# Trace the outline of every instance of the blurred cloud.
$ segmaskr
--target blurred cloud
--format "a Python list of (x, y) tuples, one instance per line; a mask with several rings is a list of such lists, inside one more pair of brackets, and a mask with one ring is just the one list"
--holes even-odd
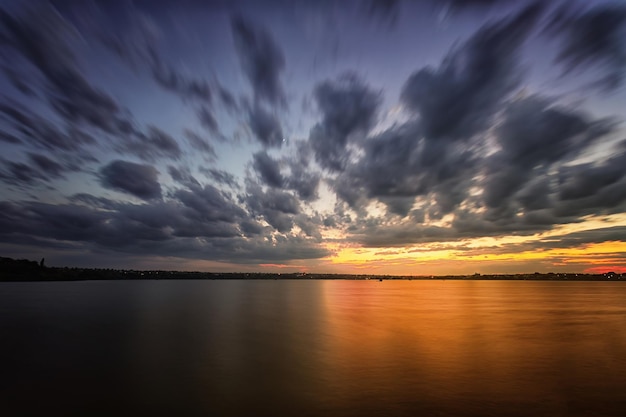
[(116, 160), (103, 167), (100, 171), (100, 179), (103, 186), (114, 190), (124, 192), (145, 200), (161, 198), (161, 188), (158, 179), (158, 172), (153, 166), (118, 160)]

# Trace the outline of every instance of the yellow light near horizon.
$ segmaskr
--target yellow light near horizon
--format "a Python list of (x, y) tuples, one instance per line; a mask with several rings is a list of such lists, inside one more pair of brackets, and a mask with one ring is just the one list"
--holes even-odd
[(569, 269), (578, 268), (585, 270), (598, 265), (623, 265), (626, 252), (626, 243), (613, 241), (607, 242), (582, 244), (567, 248), (541, 248), (533, 249), (533, 243), (540, 242), (559, 241), (564, 237), (575, 233), (626, 225), (626, 213), (600, 216), (591, 215), (585, 218), (583, 222), (558, 226), (549, 231), (530, 235), (513, 235), (494, 237), (486, 237), (388, 247), (368, 248), (354, 242), (346, 242), (345, 230), (328, 235), (325, 247), (333, 254), (321, 261), (333, 270), (358, 273), (369, 270), (373, 273), (414, 274), (416, 269), (425, 274), (440, 274), (455, 273), (460, 274), (473, 273), (484, 268), (491, 271), (525, 271), (524, 263), (531, 270), (553, 268)]
[[(452, 248), (439, 250), (429, 249), (423, 244), (421, 252), (417, 247), (399, 248), (365, 248), (352, 246), (348, 247), (342, 247), (338, 244), (334, 245), (335, 254), (327, 259), (330, 263), (362, 269), (368, 267), (383, 268), (387, 266), (404, 266), (408, 268), (420, 265), (426, 265), (444, 261), (460, 261), (476, 263), (519, 261), (544, 260), (562, 264), (610, 264), (610, 254), (626, 254), (626, 242), (607, 242), (588, 244), (573, 248), (566, 248), (539, 250), (533, 250), (518, 252), (511, 248), (510, 252), (506, 251), (501, 253), (489, 253), (487, 249), (483, 254), (467, 254), (462, 250)], [(507, 248), (503, 245), (500, 250)]]

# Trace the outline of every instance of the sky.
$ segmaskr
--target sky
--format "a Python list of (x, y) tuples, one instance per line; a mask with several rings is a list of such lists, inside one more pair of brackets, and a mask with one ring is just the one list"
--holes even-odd
[(411, 275), (626, 271), (626, 1), (424, 0), (420, 1), (190, 0), (168, 1), (0, 1), (0, 256), (40, 259), (53, 266), (234, 272), (290, 272)]

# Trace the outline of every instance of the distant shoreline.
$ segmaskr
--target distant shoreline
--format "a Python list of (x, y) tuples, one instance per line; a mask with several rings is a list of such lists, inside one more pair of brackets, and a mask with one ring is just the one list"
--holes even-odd
[(196, 272), (151, 270), (133, 270), (90, 268), (47, 267), (41, 262), (0, 257), (0, 282), (52, 282), (56, 281), (139, 280), (287, 280), (370, 280), (374, 281), (387, 280), (501, 280), (520, 281), (524, 280), (535, 281), (626, 281), (626, 274), (621, 274), (610, 272), (603, 274), (563, 273), (500, 274), (446, 275), (411, 275), (397, 276), (393, 275), (343, 274), (295, 273), (230, 273)]

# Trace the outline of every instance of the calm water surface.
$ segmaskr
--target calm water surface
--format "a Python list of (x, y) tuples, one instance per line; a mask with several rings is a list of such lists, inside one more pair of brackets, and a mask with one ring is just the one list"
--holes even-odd
[(136, 281), (41, 283), (0, 283), (0, 416), (121, 415), (276, 416), (621, 416), (626, 416), (626, 283), (598, 282), (455, 281)]

